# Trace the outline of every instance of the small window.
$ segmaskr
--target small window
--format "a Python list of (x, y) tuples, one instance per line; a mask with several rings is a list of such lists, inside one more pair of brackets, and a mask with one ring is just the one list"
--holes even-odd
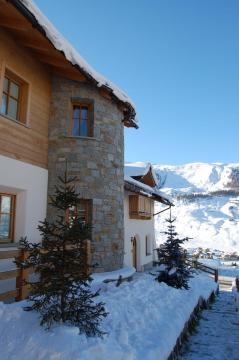
[(151, 252), (151, 240), (149, 235), (148, 234), (145, 238), (145, 244), (146, 256), (153, 254)]
[(14, 227), (15, 207), (15, 195), (0, 194), (0, 241), (3, 242), (12, 242), (14, 239)]
[(26, 117), (27, 99), (28, 87), (27, 83), (14, 74), (6, 69), (3, 81), (3, 88), (1, 106), (0, 110), (2, 114), (14, 120), (24, 123), (26, 123)]
[(6, 76), (5, 75), (4, 80), (2, 103), (1, 110), (2, 114), (6, 115), (16, 120), (17, 120), (19, 116), (18, 116), (20, 108), (20, 85), (15, 82), (8, 77)]
[(92, 106), (88, 104), (73, 104), (73, 108), (72, 127), (72, 136), (92, 137), (93, 135), (93, 131), (92, 110)]
[(72, 219), (78, 218), (83, 224), (91, 224), (91, 220), (92, 204), (91, 200), (88, 200), (82, 199), (76, 208), (76, 206), (74, 206), (70, 207), (69, 210), (68, 215), (69, 221)]

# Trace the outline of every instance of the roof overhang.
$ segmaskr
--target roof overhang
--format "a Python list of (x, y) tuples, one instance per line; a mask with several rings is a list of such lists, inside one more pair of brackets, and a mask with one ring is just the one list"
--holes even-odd
[(172, 203), (165, 197), (160, 194), (157, 193), (152, 190), (152, 191), (146, 189), (141, 187), (138, 185), (127, 180), (124, 181), (124, 186), (125, 190), (147, 197), (151, 198), (153, 200), (161, 203), (168, 206), (173, 206), (173, 203)]
[[(101, 95), (115, 102), (123, 114), (123, 122), (126, 127), (131, 127), (138, 128), (135, 106), (127, 95), (110, 81), (106, 79), (92, 68), (63, 37), (59, 46), (54, 40), (57, 36), (61, 36), (51, 23), (45, 17), (35, 5), (35, 4), (28, 0), (0, 0), (0, 8), (4, 9), (0, 13), (0, 26), (12, 32), (17, 41), (31, 50), (38, 59), (45, 64), (49, 65), (50, 69), (55, 73), (73, 80), (80, 81), (90, 81), (98, 87)], [(47, 25), (49, 25), (50, 31), (47, 30)], [(76, 61), (71, 60), (75, 57)], [(72, 55), (72, 58), (68, 55)]]

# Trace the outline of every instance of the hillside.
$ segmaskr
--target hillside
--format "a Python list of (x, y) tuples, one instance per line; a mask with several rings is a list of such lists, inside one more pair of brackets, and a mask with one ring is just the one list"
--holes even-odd
[[(182, 236), (186, 236), (194, 238), (187, 243), (187, 247), (199, 247), (217, 249), (227, 252), (239, 252), (239, 164), (221, 164), (193, 163), (180, 166), (162, 165), (155, 165), (154, 167), (161, 180), (164, 184), (161, 190), (171, 198), (175, 205), (173, 209), (173, 215), (177, 217), (177, 231)], [(168, 211), (155, 217), (156, 223), (156, 237), (157, 243), (161, 243), (166, 237), (160, 233), (165, 229), (165, 221)], [(156, 205), (155, 213), (162, 208), (161, 205)]]

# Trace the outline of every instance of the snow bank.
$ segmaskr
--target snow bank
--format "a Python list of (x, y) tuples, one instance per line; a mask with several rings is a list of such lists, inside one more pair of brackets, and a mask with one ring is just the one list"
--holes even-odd
[[(105, 86), (111, 89), (113, 94), (120, 100), (131, 105), (135, 112), (136, 112), (134, 103), (132, 101), (127, 95), (127, 94), (120, 89), (115, 85), (93, 69), (86, 61), (73, 47), (58, 31), (48, 19), (40, 10), (35, 4), (32, 0), (20, 0), (23, 5), (33, 14), (39, 24), (44, 30), (47, 37), (57, 50), (61, 51), (65, 54), (66, 59), (74, 65), (78, 65), (82, 70), (96, 81), (99, 87)], [(133, 122), (137, 123), (136, 118)]]
[(111, 283), (107, 284), (98, 299), (104, 301), (109, 314), (102, 324), (102, 328), (109, 333), (104, 339), (94, 338), (87, 339), (84, 335), (78, 335), (78, 329), (74, 327), (62, 326), (57, 326), (49, 332), (39, 326), (38, 314), (31, 312), (25, 312), (21, 309), (24, 302), (7, 305), (0, 303), (0, 338), (1, 360), (34, 360), (70, 360), (74, 359), (81, 360), (101, 360), (105, 359), (122, 360), (166, 360), (175, 344), (177, 339), (200, 297), (207, 299), (212, 291), (216, 289), (216, 285), (211, 279), (204, 275), (198, 275), (190, 281), (190, 290), (179, 290), (169, 287), (165, 283), (158, 284), (150, 274), (137, 274), (136, 279), (129, 283), (123, 283), (119, 288)]

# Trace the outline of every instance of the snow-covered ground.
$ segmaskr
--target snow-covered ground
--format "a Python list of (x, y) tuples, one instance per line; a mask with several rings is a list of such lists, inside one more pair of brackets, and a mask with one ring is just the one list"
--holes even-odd
[(103, 339), (97, 338), (87, 338), (83, 335), (78, 335), (78, 329), (74, 327), (59, 325), (48, 331), (39, 326), (38, 314), (31, 312), (26, 312), (21, 309), (25, 302), (9, 304), (0, 303), (0, 338), (1, 360), (25, 359), (32, 360), (101, 360), (105, 359), (120, 360), (166, 360), (191, 313), (198, 301), (199, 297), (208, 298), (211, 292), (216, 289), (216, 284), (206, 275), (198, 275), (190, 281), (191, 288), (187, 290), (179, 290), (169, 287), (165, 283), (158, 284), (150, 274), (137, 274), (132, 282), (124, 283), (117, 287), (112, 283), (102, 285), (102, 290), (99, 300), (104, 301), (109, 314), (102, 324), (102, 329), (109, 333)]
[[(187, 243), (187, 247), (197, 247), (217, 249), (227, 252), (239, 252), (239, 164), (219, 164), (193, 163), (180, 166), (160, 165), (155, 165), (154, 168), (163, 181), (165, 180), (164, 187), (160, 190), (170, 197), (176, 206), (173, 209), (173, 215), (177, 217), (176, 228), (181, 237), (187, 236), (193, 238)], [(165, 237), (160, 232), (166, 229), (165, 219), (169, 215), (167, 211), (155, 217), (156, 223), (156, 237), (158, 243), (164, 242)], [(160, 211), (162, 207), (159, 203), (156, 207), (155, 212)]]

